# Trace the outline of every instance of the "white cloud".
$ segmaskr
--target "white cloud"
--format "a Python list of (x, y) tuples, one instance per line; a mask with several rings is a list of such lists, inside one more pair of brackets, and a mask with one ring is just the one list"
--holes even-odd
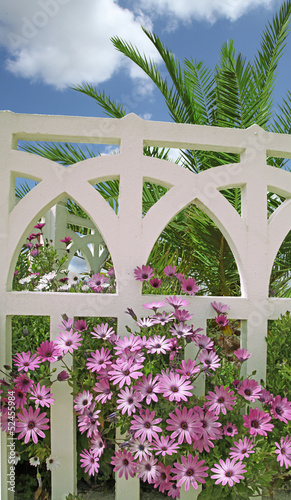
[[(72, 84), (87, 82), (96, 84), (108, 80), (122, 67), (126, 67), (133, 78), (142, 78), (143, 74), (113, 47), (110, 37), (117, 36), (128, 39), (141, 50), (158, 62), (159, 57), (154, 48), (141, 29), (141, 23), (151, 30), (152, 26), (149, 17), (139, 11), (135, 14), (129, 10), (118, 5), (117, 0), (20, 0), (2, 0), (2, 12), (0, 44), (8, 49), (7, 68), (14, 74), (34, 80), (39, 80), (60, 89)], [(151, 90), (147, 83), (147, 91)]]
[(258, 7), (271, 8), (277, 0), (139, 0), (138, 4), (143, 11), (165, 17), (170, 20), (166, 27), (170, 30), (176, 29), (179, 20), (185, 22), (189, 22), (194, 19), (199, 20), (206, 20), (210, 22), (214, 22), (219, 18), (225, 18), (234, 21), (251, 10)]

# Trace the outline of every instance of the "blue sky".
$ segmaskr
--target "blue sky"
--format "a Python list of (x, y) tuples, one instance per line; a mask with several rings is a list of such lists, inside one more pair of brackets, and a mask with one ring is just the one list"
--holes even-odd
[[(219, 49), (224, 41), (233, 39), (237, 51), (252, 59), (259, 46), (262, 32), (267, 22), (279, 8), (283, 1), (276, 0), (98, 0), (3, 0), (0, 15), (0, 79), (1, 83), (0, 108), (22, 113), (98, 116), (104, 116), (102, 109), (90, 98), (70, 89), (70, 84), (86, 82), (94, 85), (125, 105), (127, 112), (133, 112), (147, 119), (165, 121), (170, 119), (162, 98), (152, 84), (124, 57), (115, 50), (109, 37), (117, 35), (136, 45), (159, 64), (159, 59), (154, 49), (140, 28), (141, 24), (156, 33), (167, 47), (183, 62), (184, 57), (204, 60), (210, 68), (219, 60)], [(286, 51), (280, 62), (276, 96), (279, 101), (289, 87), (290, 72), (291, 43), (289, 39)]]

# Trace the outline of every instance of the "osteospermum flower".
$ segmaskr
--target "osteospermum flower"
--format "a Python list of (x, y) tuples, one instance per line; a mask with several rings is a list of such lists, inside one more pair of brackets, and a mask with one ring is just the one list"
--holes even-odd
[(136, 335), (131, 334), (129, 338), (127, 337), (120, 338), (115, 342), (115, 346), (114, 349), (116, 350), (116, 354), (118, 355), (122, 355), (128, 351), (133, 352), (139, 351), (143, 348), (144, 344), (143, 339), (140, 337)]
[(189, 301), (186, 300), (181, 297), (173, 296), (174, 297), (169, 297), (165, 299), (174, 309), (177, 309), (181, 307), (186, 307), (189, 305)]
[(23, 392), (29, 392), (32, 386), (33, 386), (33, 382), (30, 378), (29, 379), (25, 373), (23, 373), (14, 379), (15, 387), (15, 389), (19, 389)]
[(81, 341), (83, 340), (79, 333), (75, 332), (71, 329), (69, 331), (65, 331), (61, 333), (60, 334), (55, 340), (55, 345), (61, 350), (63, 355), (64, 355), (68, 352), (73, 353), (73, 350), (78, 350), (79, 346), (81, 345)]
[(129, 476), (134, 477), (134, 475), (136, 471), (136, 465), (134, 461), (134, 458), (131, 453), (125, 450), (121, 450), (123, 451), (116, 451), (114, 456), (112, 457), (111, 464), (115, 466), (113, 470), (115, 472), (119, 471), (118, 477), (119, 476), (120, 478), (124, 474), (127, 481)]
[(108, 400), (110, 400), (113, 394), (113, 393), (110, 388), (109, 383), (107, 379), (103, 379), (99, 381), (101, 382), (96, 383), (92, 390), (96, 391), (94, 392), (101, 393), (96, 396), (95, 400), (98, 402), (104, 403)]
[(166, 276), (170, 277), (174, 277), (176, 274), (176, 266), (169, 265), (165, 267), (163, 271)]
[(255, 436), (258, 434), (263, 436), (267, 436), (267, 432), (272, 431), (274, 425), (270, 423), (271, 417), (268, 413), (265, 413), (262, 409), (260, 412), (259, 408), (249, 409), (249, 415), (243, 415), (244, 421), (244, 427), (248, 428), (251, 435)]
[(186, 337), (190, 335), (192, 335), (192, 327), (184, 324), (185, 323), (180, 322), (179, 324), (174, 324), (170, 327), (169, 332), (171, 332), (171, 334), (178, 337), (178, 338), (182, 337)]
[(158, 467), (157, 460), (156, 458), (155, 460), (153, 456), (151, 456), (144, 459), (137, 463), (137, 477), (141, 479), (142, 479), (143, 483), (147, 481), (150, 485), (151, 484), (157, 479), (159, 473), (158, 471)]
[(82, 435), (86, 430), (87, 432), (87, 437), (91, 438), (92, 437), (97, 433), (98, 433), (98, 427), (100, 423), (98, 419), (99, 418), (99, 414), (101, 410), (95, 410), (95, 403), (92, 403), (89, 407), (84, 410), (83, 414), (79, 415), (78, 418), (78, 426), (81, 433)]
[(238, 434), (237, 428), (235, 424), (230, 423), (227, 421), (225, 426), (223, 428), (223, 434), (225, 435), (232, 436), (232, 437), (236, 434)]
[(103, 323), (100, 325), (95, 326), (97, 327), (93, 327), (94, 332), (90, 332), (93, 337), (101, 339), (109, 339), (115, 332), (112, 327), (108, 327), (108, 323)]
[(140, 371), (142, 368), (142, 364), (138, 363), (135, 363), (133, 358), (129, 358), (131, 359), (125, 361), (124, 359), (117, 359), (115, 364), (112, 364), (111, 369), (109, 372), (110, 379), (114, 385), (119, 384), (120, 389), (126, 382), (126, 385), (131, 385), (132, 379), (136, 379), (142, 376), (144, 374)]
[(244, 479), (243, 473), (247, 472), (244, 464), (240, 461), (237, 462), (235, 458), (231, 460), (227, 458), (225, 462), (221, 459), (219, 460), (219, 464), (213, 464), (216, 466), (210, 470), (215, 473), (211, 477), (212, 479), (216, 479), (215, 484), (223, 483), (222, 484), (224, 487), (227, 483), (231, 488), (235, 483), (239, 483), (241, 479)]
[(38, 404), (43, 407), (45, 406), (48, 407), (54, 403), (55, 399), (53, 398), (53, 394), (51, 394), (50, 389), (51, 388), (48, 388), (44, 385), (40, 386), (39, 382), (35, 386), (35, 383), (33, 387), (31, 390), (31, 394), (30, 399), (35, 401), (35, 404)]
[(141, 398), (141, 400), (146, 399), (146, 404), (149, 405), (152, 401), (157, 402), (158, 398), (156, 394), (159, 393), (158, 388), (159, 376), (157, 375), (153, 380), (152, 377), (152, 373), (147, 376), (149, 377), (143, 376), (141, 381), (137, 381), (139, 382), (133, 388), (140, 394)]
[(83, 468), (85, 468), (85, 472), (88, 472), (90, 476), (91, 475), (95, 475), (95, 473), (97, 473), (100, 466), (99, 461), (99, 457), (93, 449), (88, 450), (84, 449), (80, 454), (81, 459), (80, 460), (81, 464), (79, 465)]
[(194, 338), (194, 343), (201, 349), (212, 349), (214, 344), (213, 342), (208, 336), (200, 334), (197, 333)]
[(184, 442), (191, 444), (193, 439), (199, 439), (202, 434), (202, 424), (197, 419), (193, 409), (191, 407), (188, 411), (184, 405), (182, 412), (176, 407), (175, 412), (171, 412), (169, 415), (170, 419), (165, 420), (169, 424), (166, 428), (166, 430), (173, 431), (170, 438), (174, 438), (178, 437), (178, 444), (180, 445)]
[(18, 371), (24, 370), (26, 372), (29, 370), (34, 370), (37, 368), (39, 368), (39, 364), (41, 360), (41, 358), (35, 354), (31, 355), (30, 351), (26, 352), (28, 353), (22, 352), (22, 354), (17, 353), (13, 358), (14, 365), (18, 367)]
[(91, 439), (91, 448), (95, 453), (99, 458), (103, 453), (106, 446), (105, 440), (103, 440), (100, 433), (96, 431)]
[(97, 287), (99, 287), (103, 285), (108, 282), (108, 279), (103, 275), (99, 273), (94, 273), (91, 278), (88, 279), (88, 284), (93, 290)]
[(175, 401), (179, 402), (182, 400), (187, 402), (188, 397), (192, 396), (192, 393), (190, 391), (193, 387), (184, 375), (181, 376), (177, 373), (172, 373), (172, 372), (168, 374), (164, 373), (160, 377), (158, 389), (163, 395), (163, 397), (167, 398), (171, 401)]
[(188, 361), (182, 360), (181, 364), (179, 369), (176, 369), (176, 372), (181, 374), (188, 378), (192, 377), (199, 372), (200, 372), (200, 367), (195, 365), (196, 361), (191, 359), (188, 359)]
[(249, 353), (247, 349), (240, 348), (235, 351), (234, 350), (234, 354), (238, 360), (242, 363), (251, 357), (252, 355), (253, 354)]
[(156, 278), (152, 278), (150, 281), (150, 285), (154, 288), (160, 288), (162, 284), (162, 281), (160, 279)]
[(157, 301), (159, 302), (154, 302), (143, 304), (143, 307), (146, 309), (155, 311), (160, 308), (165, 306), (166, 302), (162, 301)]
[(119, 396), (119, 400), (118, 398), (116, 402), (120, 404), (117, 407), (117, 409), (122, 409), (122, 413), (123, 415), (126, 411), (129, 416), (131, 416), (131, 414), (136, 412), (136, 409), (141, 407), (140, 402), (142, 398), (141, 397), (139, 393), (135, 392), (133, 388), (131, 387), (132, 388), (125, 387), (125, 389), (120, 392), (117, 396)]
[(16, 432), (19, 433), (18, 440), (23, 438), (26, 445), (29, 441), (31, 437), (34, 443), (38, 443), (38, 436), (44, 438), (46, 434), (42, 431), (50, 428), (46, 425), (49, 420), (46, 416), (46, 413), (44, 412), (40, 414), (40, 408), (36, 408), (35, 413), (30, 405), (28, 411), (23, 407), (22, 412), (17, 414), (16, 428)]
[(271, 413), (274, 418), (277, 418), (287, 424), (289, 419), (290, 421), (291, 419), (291, 402), (287, 401), (287, 399), (285, 396), (282, 400), (280, 396), (276, 396), (271, 403)]
[(49, 362), (53, 362), (57, 360), (59, 355), (61, 355), (61, 353), (60, 349), (56, 347), (53, 341), (45, 341), (41, 343), (40, 347), (37, 348), (37, 352), (40, 357), (42, 362), (49, 361)]
[(35, 456), (33, 458), (32, 456), (29, 460), (30, 465), (31, 465), (35, 467), (36, 467), (41, 464), (40, 463), (39, 457)]
[(154, 276), (153, 269), (149, 266), (142, 265), (142, 267), (137, 267), (134, 271), (134, 275), (136, 280), (141, 281), (147, 281)]
[(76, 411), (81, 413), (82, 415), (86, 409), (91, 405), (93, 397), (94, 396), (88, 392), (90, 391), (83, 391), (83, 393), (79, 393), (74, 399), (74, 404), (75, 402), (74, 408)]
[(166, 335), (162, 336), (156, 335), (154, 337), (149, 338), (146, 344), (146, 347), (149, 353), (154, 354), (161, 354), (159, 353), (165, 354), (166, 352), (171, 350), (171, 343), (169, 339), (166, 339)]
[(159, 488), (159, 491), (163, 493), (171, 488), (172, 484), (171, 480), (172, 478), (170, 473), (171, 471), (171, 464), (166, 467), (162, 463), (158, 463), (158, 475), (154, 482), (154, 488)]
[(179, 499), (180, 497), (180, 492), (181, 488), (178, 487), (176, 483), (172, 483), (171, 486), (168, 491), (168, 496), (174, 499), (177, 498)]
[(202, 363), (202, 369), (205, 371), (210, 370), (210, 369), (215, 371), (221, 365), (219, 362), (220, 360), (215, 351), (208, 351), (207, 349), (203, 349), (199, 354), (198, 356), (198, 360)]
[(225, 415), (227, 410), (233, 410), (232, 406), (235, 405), (236, 398), (234, 395), (233, 397), (234, 391), (229, 391), (228, 385), (225, 389), (221, 384), (221, 387), (215, 386), (215, 392), (209, 391), (205, 397), (208, 401), (205, 402), (206, 405), (209, 405), (209, 409), (214, 411), (217, 416), (221, 411)]
[(148, 328), (156, 324), (158, 324), (157, 323), (156, 319), (152, 318), (139, 318), (136, 322), (139, 327), (142, 328)]
[(280, 440), (280, 444), (277, 442), (275, 442), (275, 446), (276, 445), (278, 449), (274, 451), (277, 455), (278, 453), (277, 461), (281, 462), (280, 463), (280, 466), (283, 467), (283, 463), (287, 469), (289, 467), (291, 466), (291, 436), (290, 438), (288, 434), (285, 438), (285, 440), (282, 436)]
[(46, 464), (47, 470), (51, 470), (52, 471), (56, 469), (60, 466), (60, 459), (58, 458), (53, 458), (51, 455), (50, 457), (46, 459)]
[(151, 445), (147, 440), (143, 441), (139, 438), (136, 438), (130, 442), (130, 450), (131, 452), (134, 456), (134, 458), (139, 460), (140, 461), (147, 458), (147, 457), (152, 455), (152, 451), (153, 449)]
[[(193, 316), (193, 314), (190, 314), (189, 311), (185, 310), (175, 309), (174, 313), (173, 314), (175, 319), (179, 320), (178, 321), (183, 323), (184, 322), (191, 320)], [(201, 328), (200, 330), (202, 330)]]
[(131, 424), (130, 428), (134, 433), (134, 438), (140, 437), (142, 441), (149, 440), (147, 441), (152, 442), (153, 438), (158, 438), (158, 432), (162, 432), (162, 429), (156, 425), (162, 421), (162, 418), (155, 418), (155, 412), (150, 412), (149, 409), (146, 409), (143, 415), (137, 416), (133, 416), (133, 420), (131, 420)]
[(238, 390), (238, 394), (242, 395), (246, 400), (253, 402), (257, 399), (259, 399), (261, 392), (261, 387), (255, 380), (245, 379), (241, 384), (239, 389)]
[(18, 389), (14, 389), (13, 394), (14, 392), (13, 397), (14, 395), (16, 409), (21, 408), (27, 403), (26, 398), (26, 393)]
[(186, 293), (193, 296), (199, 291), (199, 285), (198, 287), (196, 283), (197, 283), (195, 279), (191, 278), (186, 278), (188, 279), (184, 279), (181, 284), (181, 288), (182, 292)]
[(158, 313), (153, 316), (152, 318), (155, 320), (156, 324), (159, 324), (163, 326), (170, 322), (174, 319), (174, 317), (172, 313), (167, 314), (164, 310), (162, 313)]
[(229, 306), (225, 305), (220, 302), (216, 303), (218, 302), (215, 301), (210, 303), (213, 308), (218, 314), (223, 313), (230, 309)]
[(86, 362), (87, 369), (93, 372), (95, 371), (99, 372), (101, 369), (105, 369), (110, 366), (112, 364), (110, 360), (112, 356), (111, 357), (110, 351), (109, 349), (105, 349), (102, 347), (100, 351), (96, 349), (95, 353), (91, 351), (91, 357), (87, 359), (87, 364)]
[(180, 487), (185, 482), (185, 491), (189, 490), (191, 484), (194, 489), (198, 489), (198, 482), (205, 483), (205, 481), (203, 478), (209, 476), (206, 472), (208, 469), (208, 467), (203, 465), (205, 462), (205, 460), (198, 461), (198, 454), (193, 458), (190, 453), (186, 459), (183, 455), (181, 458), (182, 464), (174, 462), (174, 468), (171, 469), (171, 471), (174, 475), (173, 479), (177, 481), (177, 486)]
[(215, 318), (216, 323), (221, 327), (224, 327), (228, 325), (228, 321), (227, 317), (223, 314), (220, 315)]
[(154, 440), (153, 443), (153, 448), (156, 450), (155, 455), (159, 455), (160, 454), (163, 456), (175, 454), (179, 448), (179, 446), (177, 442), (173, 439), (171, 439), (171, 441), (169, 436), (164, 437), (162, 435), (161, 437)]
[(251, 449), (254, 448), (253, 439), (251, 438), (244, 437), (244, 440), (239, 439), (239, 441), (234, 443), (235, 446), (230, 448), (230, 450), (232, 450), (229, 454), (231, 458), (235, 458), (237, 460), (243, 460), (244, 458), (248, 458), (250, 453), (255, 453), (255, 451)]

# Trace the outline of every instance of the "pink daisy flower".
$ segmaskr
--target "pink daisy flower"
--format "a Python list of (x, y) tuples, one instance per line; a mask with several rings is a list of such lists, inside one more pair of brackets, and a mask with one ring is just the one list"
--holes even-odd
[(112, 364), (110, 360), (112, 356), (111, 357), (110, 351), (109, 349), (105, 349), (102, 347), (100, 351), (96, 349), (95, 353), (91, 352), (91, 357), (87, 359), (87, 364), (86, 362), (87, 369), (93, 372), (95, 371), (99, 372), (101, 369), (105, 369), (110, 366)]
[(248, 359), (252, 356), (252, 354), (248, 352), (248, 350), (241, 348), (240, 348), (235, 351), (234, 350), (234, 354), (238, 360), (242, 363)]
[(100, 393), (100, 394), (96, 396), (95, 400), (104, 404), (106, 401), (111, 400), (113, 393), (110, 388), (109, 383), (107, 379), (103, 379), (99, 381), (101, 382), (96, 383), (93, 389), (95, 392)]
[(176, 443), (174, 439), (170, 439), (169, 435), (165, 437), (161, 436), (161, 437), (154, 440), (153, 443), (153, 448), (156, 450), (155, 455), (157, 455), (161, 454), (163, 457), (167, 455), (171, 455), (177, 453), (178, 448), (179, 450), (179, 445)]
[(238, 390), (238, 394), (242, 395), (246, 400), (253, 402), (257, 399), (259, 399), (261, 392), (261, 387), (255, 380), (245, 379), (240, 386)]
[(159, 488), (159, 491), (163, 493), (171, 488), (172, 485), (171, 480), (172, 478), (170, 473), (171, 471), (171, 465), (168, 465), (166, 468), (165, 465), (161, 463), (158, 463), (158, 475), (154, 483), (154, 488)]
[(143, 304), (143, 307), (146, 309), (155, 311), (160, 308), (165, 306), (166, 302), (162, 301), (157, 301), (159, 302), (154, 302)]
[(126, 337), (120, 338), (116, 341), (116, 346), (113, 348), (116, 350), (116, 354), (118, 355), (122, 355), (126, 352), (128, 351), (133, 352), (139, 351), (144, 347), (144, 343), (143, 339), (139, 336), (131, 334), (130, 333), (130, 338)]
[(42, 431), (50, 428), (46, 425), (49, 420), (46, 416), (46, 413), (44, 412), (40, 414), (40, 408), (36, 408), (35, 413), (30, 405), (28, 411), (24, 408), (22, 409), (22, 413), (18, 413), (17, 416), (16, 427), (15, 431), (19, 434), (18, 439), (22, 439), (24, 436), (24, 443), (27, 444), (31, 437), (35, 445), (38, 441), (38, 436), (44, 438), (46, 434)]
[(171, 487), (168, 491), (168, 496), (174, 499), (177, 498), (179, 499), (180, 497), (180, 491), (182, 489), (178, 487), (176, 483), (172, 483)]
[(227, 421), (225, 426), (223, 428), (223, 434), (226, 435), (233, 437), (236, 434), (238, 434), (237, 428), (235, 424), (230, 423)]
[(254, 448), (253, 439), (251, 438), (244, 437), (244, 440), (239, 439), (239, 441), (234, 443), (235, 446), (230, 448), (230, 450), (232, 450), (229, 454), (231, 458), (235, 458), (237, 460), (243, 460), (244, 458), (248, 458), (250, 453), (255, 453), (255, 451), (251, 449), (253, 449)]
[(196, 285), (196, 280), (192, 278), (186, 278), (188, 279), (184, 279), (181, 284), (181, 288), (182, 292), (187, 293), (190, 295), (194, 296), (199, 290), (199, 286)]
[(117, 409), (122, 409), (122, 413), (123, 415), (126, 411), (129, 416), (133, 413), (135, 413), (137, 408), (141, 408), (141, 406), (139, 402), (142, 399), (140, 395), (136, 392), (134, 390), (131, 386), (131, 388), (125, 387), (125, 389), (120, 392), (117, 396), (119, 396), (119, 400), (118, 398), (116, 402), (120, 404), (117, 407)]
[(103, 454), (105, 447), (106, 449), (106, 444), (105, 440), (103, 440), (99, 432), (95, 432), (92, 438), (91, 439), (91, 447), (92, 451), (94, 451), (97, 456), (99, 457)]
[(161, 280), (157, 278), (154, 278), (150, 280), (150, 285), (154, 288), (160, 288), (162, 284), (162, 281)]
[(88, 279), (88, 284), (93, 290), (99, 287), (103, 287), (101, 286), (108, 282), (108, 279), (103, 275), (99, 273), (94, 273), (91, 278)]
[(155, 323), (164, 326), (168, 323), (172, 321), (173, 321), (174, 317), (172, 313), (168, 314), (164, 311), (162, 313), (158, 313), (156, 314), (152, 317), (155, 321)]
[(112, 327), (108, 327), (108, 323), (104, 324), (103, 323), (100, 325), (95, 326), (97, 327), (93, 327), (94, 332), (90, 332), (93, 337), (101, 339), (109, 339), (115, 332)]
[(173, 296), (174, 297), (169, 297), (165, 299), (174, 309), (177, 309), (181, 307), (186, 307), (189, 305), (189, 301), (186, 300), (181, 297)]
[(94, 476), (96, 472), (97, 473), (100, 466), (99, 463), (99, 457), (94, 450), (90, 449), (89, 451), (85, 449), (80, 454), (81, 459), (80, 460), (81, 464), (80, 464), (82, 468), (85, 468), (85, 472), (88, 472), (89, 474)]
[(220, 431), (221, 424), (218, 420), (219, 418), (213, 411), (208, 410), (204, 412), (202, 408), (198, 406), (194, 406), (194, 410), (196, 414), (196, 420), (202, 423), (202, 436), (215, 440), (219, 438), (221, 434), (221, 429)]
[(74, 399), (74, 403), (75, 403), (74, 407), (75, 411), (80, 412), (80, 414), (82, 414), (88, 409), (92, 402), (93, 397), (94, 396), (88, 392), (90, 391), (83, 391), (83, 393), (79, 393)]
[(116, 364), (112, 364), (111, 369), (109, 372), (110, 379), (114, 385), (119, 384), (120, 389), (126, 382), (126, 385), (130, 385), (133, 379), (137, 379), (144, 374), (140, 371), (142, 368), (142, 364), (138, 363), (135, 363), (133, 358), (131, 358), (126, 361), (123, 359), (117, 359)]
[(64, 238), (60, 240), (60, 242), (64, 242), (67, 246), (72, 242), (72, 238), (70, 237), (64, 237)]
[(201, 349), (207, 349), (205, 350), (212, 349), (214, 344), (212, 340), (208, 337), (205, 335), (200, 334), (196, 334), (194, 339), (194, 343)]
[(40, 404), (43, 408), (44, 406), (49, 407), (54, 403), (55, 399), (53, 398), (53, 394), (50, 393), (50, 388), (46, 388), (45, 384), (44, 386), (43, 384), (41, 387), (39, 383), (35, 384), (34, 385), (30, 392), (31, 392), (32, 396), (30, 396), (30, 400), (34, 400), (35, 404)]
[(140, 461), (147, 458), (147, 457), (152, 455), (152, 451), (153, 449), (148, 441), (143, 441), (139, 438), (137, 438), (130, 442), (130, 451), (134, 456), (134, 458), (139, 460)]
[(227, 410), (233, 410), (232, 406), (235, 405), (236, 398), (234, 395), (233, 397), (234, 391), (229, 391), (228, 385), (225, 389), (221, 384), (221, 387), (215, 386), (215, 392), (209, 391), (205, 398), (209, 400), (204, 403), (210, 406), (209, 409), (214, 411), (217, 416), (221, 412), (225, 415)]
[(169, 339), (166, 339), (166, 335), (162, 336), (156, 335), (154, 337), (149, 338), (147, 342), (146, 347), (149, 353), (153, 354), (157, 353), (158, 354), (163, 353), (161, 354), (166, 354), (166, 352), (171, 350), (171, 343)]
[(176, 372), (181, 374), (188, 378), (192, 377), (201, 371), (199, 366), (195, 366), (196, 361), (191, 359), (188, 359), (188, 361), (182, 360), (181, 364), (179, 369), (176, 369)]
[(63, 319), (62, 323), (61, 325), (57, 325), (62, 331), (65, 330), (69, 330), (73, 327), (74, 319), (75, 318), (69, 318), (65, 315), (62, 315)]
[(188, 396), (192, 397), (192, 393), (189, 391), (194, 388), (190, 383), (186, 376), (181, 376), (176, 373), (169, 373), (168, 376), (165, 372), (160, 378), (158, 389), (158, 391), (162, 393), (164, 397), (169, 399), (169, 401), (175, 401), (179, 402), (182, 400), (187, 402)]
[(287, 424), (289, 419), (290, 421), (291, 419), (291, 402), (287, 401), (287, 399), (285, 396), (282, 400), (280, 396), (276, 396), (271, 403), (271, 413), (274, 418), (278, 418), (281, 421)]
[(124, 474), (127, 481), (129, 476), (134, 477), (136, 470), (136, 465), (134, 461), (134, 458), (131, 453), (126, 451), (127, 450), (123, 450), (121, 451), (116, 451), (114, 456), (112, 457), (111, 464), (115, 466), (113, 470), (115, 472), (119, 471), (118, 477), (119, 476), (120, 478)]
[(280, 462), (280, 466), (283, 467), (283, 463), (284, 464), (286, 468), (287, 468), (291, 466), (291, 436), (290, 438), (288, 434), (285, 438), (281, 437), (280, 442), (280, 444), (276, 442), (275, 443), (278, 449), (274, 451), (277, 455), (278, 453), (277, 461)]
[(141, 396), (141, 400), (145, 399), (146, 397), (146, 404), (149, 405), (152, 401), (157, 402), (158, 398), (156, 394), (159, 393), (158, 388), (159, 376), (157, 375), (153, 380), (152, 377), (152, 373), (147, 376), (149, 377), (143, 376), (141, 381), (137, 381), (139, 382), (134, 386), (134, 388)]
[(149, 409), (146, 409), (143, 415), (137, 416), (133, 416), (131, 423), (130, 429), (134, 431), (134, 437), (136, 438), (140, 436), (142, 441), (148, 440), (151, 443), (153, 439), (159, 438), (157, 432), (162, 432), (161, 428), (157, 426), (162, 420), (162, 418), (155, 418), (155, 412), (150, 412)]
[(211, 471), (215, 473), (211, 477), (212, 479), (216, 479), (215, 484), (223, 483), (222, 484), (224, 487), (227, 483), (231, 488), (235, 483), (239, 483), (241, 479), (244, 479), (243, 473), (247, 472), (244, 465), (241, 461), (237, 462), (235, 458), (231, 460), (227, 458), (225, 462), (221, 459), (219, 460), (219, 464), (214, 464), (214, 468), (211, 468)]
[(98, 427), (100, 423), (98, 419), (99, 418), (99, 414), (101, 410), (95, 410), (95, 403), (94, 403), (90, 405), (90, 407), (85, 410), (84, 414), (78, 416), (78, 426), (81, 433), (82, 435), (86, 430), (87, 432), (87, 437), (91, 438), (95, 436), (98, 431)]
[(142, 265), (142, 267), (137, 267), (134, 271), (134, 275), (136, 280), (141, 281), (148, 281), (154, 276), (153, 269), (149, 266)]
[(28, 353), (22, 352), (22, 354), (17, 353), (13, 358), (14, 365), (18, 367), (18, 371), (24, 370), (26, 372), (29, 370), (34, 370), (40, 366), (39, 364), (41, 360), (40, 357), (35, 354), (31, 355), (30, 351), (26, 352)]
[(244, 421), (244, 427), (248, 428), (251, 435), (255, 436), (258, 434), (263, 436), (267, 436), (267, 432), (272, 431), (274, 425), (269, 423), (271, 417), (269, 414), (259, 410), (259, 408), (249, 409), (249, 415), (243, 415)]
[(21, 389), (14, 388), (13, 394), (14, 392), (15, 403), (16, 409), (21, 408), (27, 403), (26, 397), (26, 393), (20, 390)]
[(79, 333), (75, 332), (74, 333), (72, 329), (69, 330), (71, 331), (65, 331), (61, 333), (60, 334), (55, 340), (55, 345), (61, 350), (63, 355), (64, 355), (68, 352), (73, 353), (73, 350), (77, 350), (81, 344), (82, 338)]
[[(175, 309), (174, 313), (174, 318), (178, 320), (180, 322), (184, 322), (189, 321), (192, 319), (193, 315), (194, 314), (190, 314), (189, 311), (185, 310)], [(201, 330), (203, 329), (198, 329)]]
[(268, 404), (269, 403), (273, 400), (273, 397), (270, 392), (265, 389), (262, 389), (260, 394), (259, 401), (262, 403)]
[(178, 337), (176, 338), (186, 337), (192, 334), (192, 327), (184, 324), (184, 323), (180, 322), (182, 323), (176, 324), (176, 323), (171, 326), (169, 330), (170, 333), (172, 333), (172, 335)]
[(198, 482), (205, 483), (205, 481), (203, 478), (208, 476), (205, 470), (209, 470), (207, 466), (203, 466), (205, 460), (198, 461), (198, 454), (193, 458), (190, 453), (187, 458), (181, 457), (182, 464), (174, 462), (174, 468), (171, 469), (171, 471), (174, 475), (173, 479), (177, 481), (177, 486), (180, 487), (185, 482), (185, 491), (189, 491), (191, 484), (194, 489), (198, 489)]
[(152, 318), (140, 318), (136, 321), (137, 325), (141, 328), (148, 328), (156, 324), (157, 324), (157, 322), (155, 318), (151, 317)]
[(228, 320), (226, 316), (222, 314), (218, 316), (215, 319), (216, 323), (221, 327), (224, 327), (228, 325)]
[(137, 463), (137, 477), (141, 479), (142, 479), (143, 483), (147, 481), (150, 485), (151, 484), (157, 479), (159, 473), (158, 471), (158, 467), (157, 460), (156, 458), (155, 460), (153, 456), (151, 456), (144, 459)]
[(198, 360), (203, 364), (202, 369), (205, 371), (210, 370), (210, 369), (215, 371), (215, 370), (222, 365), (219, 362), (220, 360), (215, 351), (208, 351), (207, 349), (203, 349), (199, 354), (198, 356)]
[(210, 303), (213, 308), (218, 314), (223, 313), (230, 309), (229, 306), (225, 305), (224, 305), (220, 302), (216, 303), (218, 302), (215, 301)]
[(87, 320), (78, 319), (80, 320), (75, 321), (73, 329), (80, 332), (82, 331), (86, 331), (88, 327), (86, 321)]
[(53, 341), (45, 341), (41, 343), (40, 347), (37, 348), (37, 352), (40, 357), (42, 362), (49, 361), (49, 362), (53, 362), (57, 360), (58, 358), (62, 353), (60, 349), (56, 347)]
[(170, 277), (174, 277), (176, 274), (176, 266), (168, 265), (170, 266), (166, 266), (163, 271), (166, 276)]
[(175, 412), (171, 412), (169, 415), (170, 419), (165, 420), (169, 424), (165, 429), (169, 431), (173, 431), (171, 435), (172, 440), (178, 436), (178, 444), (180, 445), (184, 442), (191, 444), (193, 439), (199, 439), (202, 434), (202, 424), (197, 419), (193, 408), (188, 410), (184, 405), (182, 412), (176, 407)]
[(23, 373), (14, 379), (15, 387), (15, 389), (19, 389), (23, 392), (29, 392), (31, 388), (33, 385), (33, 381), (27, 377), (28, 376), (24, 373)]

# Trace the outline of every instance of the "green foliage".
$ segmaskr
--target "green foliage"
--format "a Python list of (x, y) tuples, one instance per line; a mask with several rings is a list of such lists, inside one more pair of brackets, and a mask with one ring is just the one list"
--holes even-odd
[(291, 323), (291, 317), (290, 312), (287, 312), (285, 316), (281, 315), (280, 319), (270, 322), (268, 333), (266, 340), (267, 344), (267, 374), (266, 387), (271, 393), (281, 395), (281, 397), (287, 397), (288, 400), (291, 400)]

